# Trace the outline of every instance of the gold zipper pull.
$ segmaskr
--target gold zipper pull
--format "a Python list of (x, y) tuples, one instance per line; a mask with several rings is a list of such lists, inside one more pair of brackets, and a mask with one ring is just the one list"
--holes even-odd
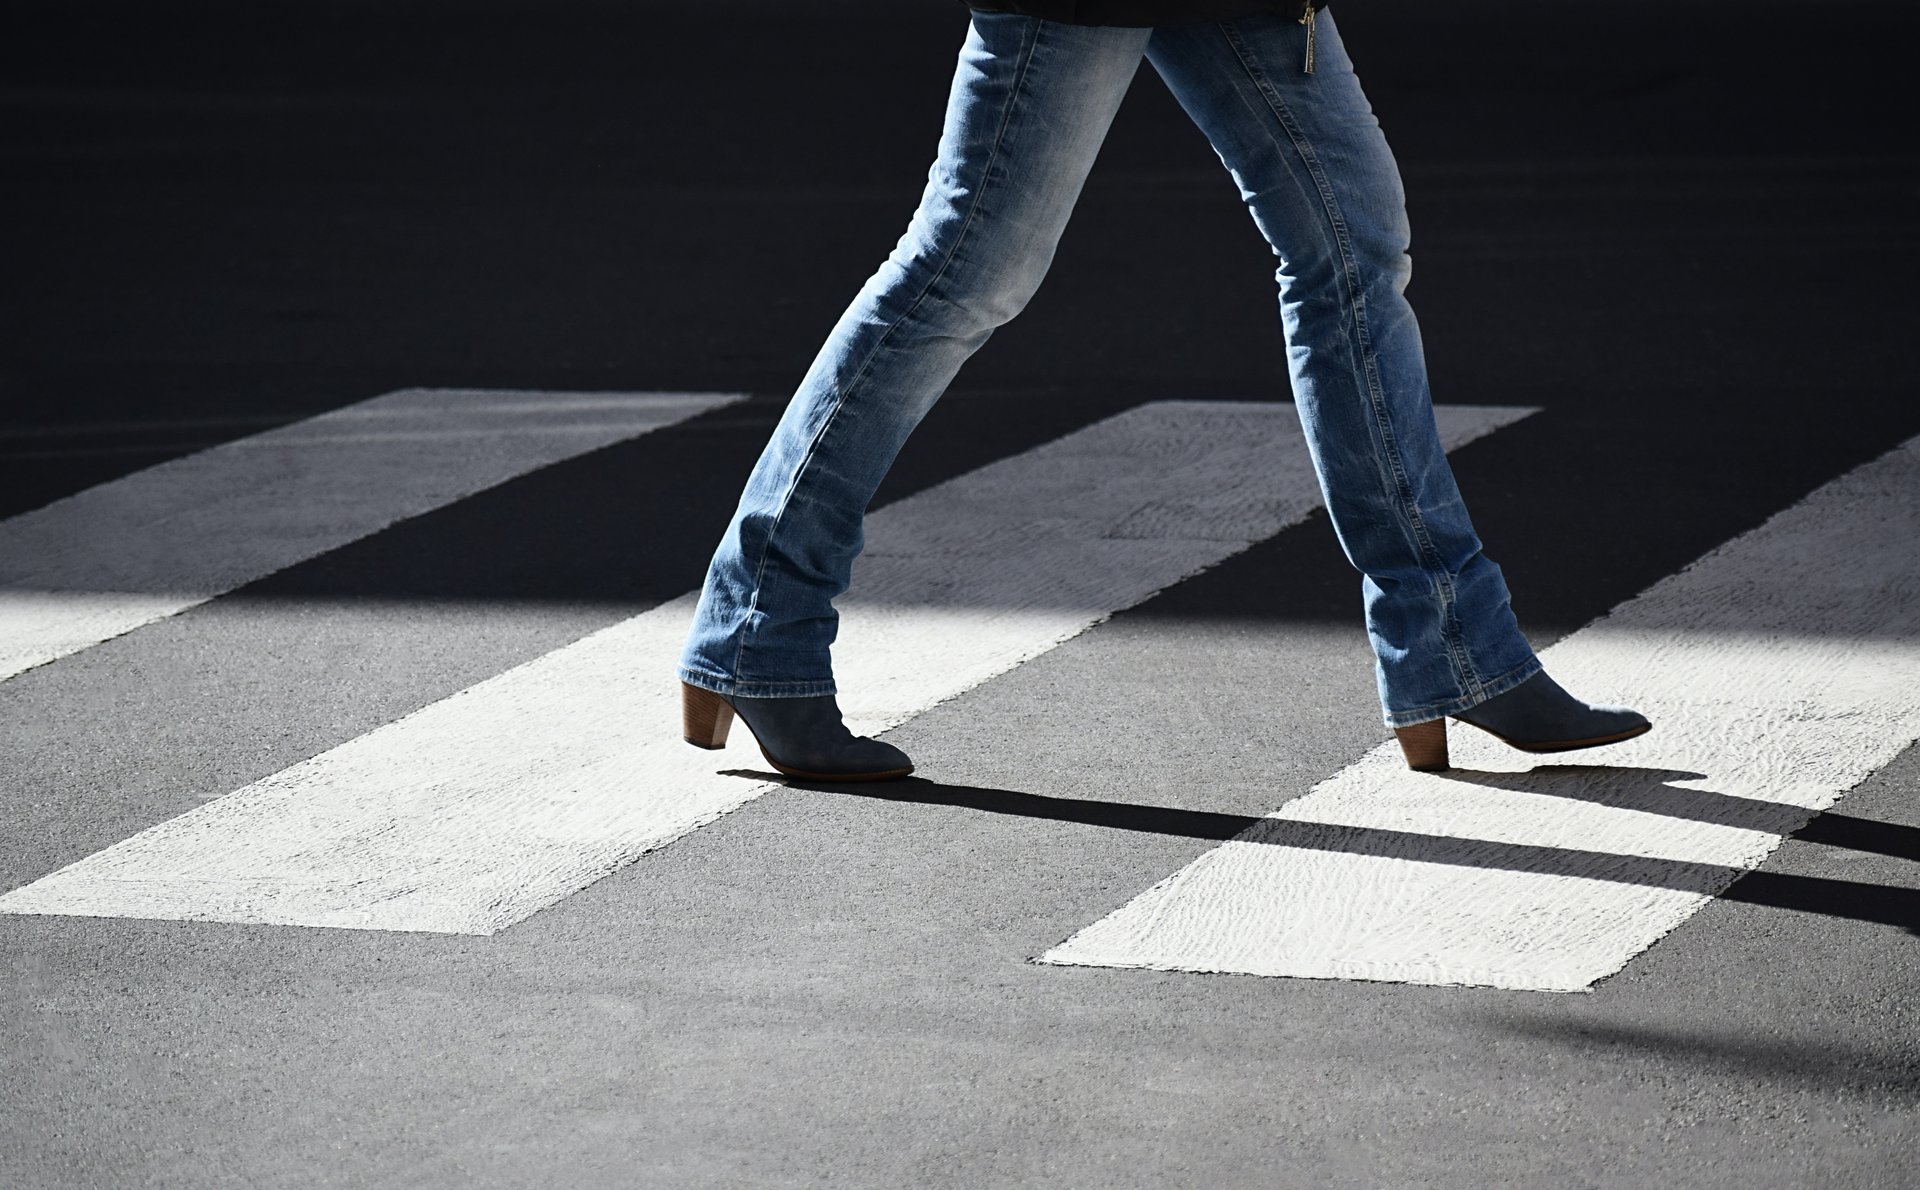
[(1312, 74), (1315, 69), (1315, 23), (1316, 7), (1313, 0), (1308, 0), (1298, 22), (1306, 27), (1306, 43), (1303, 73)]

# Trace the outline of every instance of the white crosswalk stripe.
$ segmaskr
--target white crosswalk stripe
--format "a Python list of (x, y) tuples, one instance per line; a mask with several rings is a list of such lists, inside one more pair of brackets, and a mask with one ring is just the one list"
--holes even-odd
[[(1040, 957), (1046, 963), (1577, 991), (1618, 970), (1920, 734), (1920, 438), (1840, 479), (1546, 651), (1548, 666), (1574, 688), (1616, 692), (1654, 715), (1658, 731), (1590, 759), (1527, 757), (1459, 728), (1450, 775), (1409, 774), (1389, 743)], [(202, 806), (0, 897), (0, 911), (492, 934), (770, 790), (744, 731), (730, 754), (699, 753), (679, 743), (672, 663), (691, 613), (692, 594), (615, 625)], [(876, 511), (835, 654), (851, 726), (871, 734), (901, 723), (1306, 517), (1319, 498), (1291, 406), (1169, 401), (1141, 407)], [(217, 596), (245, 582), (526, 472), (743, 398), (722, 394), (568, 394), (408, 390), (164, 465), (0, 524), (0, 679)], [(1449, 448), (1513, 423), (1531, 410), (1442, 407)]]
[[(486, 934), (512, 924), (772, 788), (763, 782), (714, 770), (753, 760), (740, 750), (718, 758), (680, 743), (672, 665), (691, 613), (691, 595), (613, 626), (166, 822), (0, 898), (3, 912), (168, 918)], [(1141, 407), (881, 509), (872, 516), (835, 660), (852, 726), (868, 733), (896, 724), (1065, 641), (1111, 614), (1305, 519), (1320, 499), (1292, 406), (1170, 401)], [(1444, 439), (1454, 447), (1527, 416), (1527, 409), (1450, 407), (1438, 411)]]
[(182, 611), (269, 574), (534, 470), (745, 399), (739, 394), (641, 392), (569, 393), (498, 390), (409, 389), (382, 396), (164, 463), (0, 522), (0, 681)]
[(1578, 991), (1615, 972), (1772, 852), (1786, 836), (1920, 737), (1920, 438), (1841, 478), (1544, 652), (1549, 669), (1577, 690), (1621, 691), (1649, 714), (1657, 730), (1587, 761), (1525, 756), (1467, 729), (1455, 731), (1454, 773), (1412, 774), (1389, 743), (1042, 956), (1049, 963)]

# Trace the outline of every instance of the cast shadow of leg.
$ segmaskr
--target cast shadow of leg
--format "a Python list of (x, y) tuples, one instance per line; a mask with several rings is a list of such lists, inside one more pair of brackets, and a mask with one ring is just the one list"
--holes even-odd
[[(1105, 800), (1057, 797), (1024, 791), (945, 784), (918, 777), (871, 783), (802, 782), (759, 770), (734, 769), (728, 775), (783, 783), (795, 789), (1173, 836), (1349, 853), (1470, 867), (1572, 876), (1671, 889), (1740, 902), (1894, 926), (1920, 937), (1920, 888), (1746, 869), (1737, 866), (1567, 848)], [(1437, 776), (1483, 787), (1599, 803), (1632, 810), (1754, 830), (1905, 859), (1920, 859), (1920, 829), (1678, 786), (1674, 782), (1704, 779), (1701, 773), (1644, 768), (1552, 764), (1521, 773), (1454, 770)]]

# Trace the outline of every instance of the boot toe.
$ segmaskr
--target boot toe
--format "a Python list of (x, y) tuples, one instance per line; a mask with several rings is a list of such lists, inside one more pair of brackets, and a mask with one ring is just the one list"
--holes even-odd
[(787, 775), (811, 780), (840, 781), (890, 780), (906, 776), (913, 771), (913, 765), (906, 753), (890, 744), (859, 736), (832, 748), (811, 750), (777, 758), (763, 747), (762, 752), (776, 768)]
[(1453, 717), (1492, 734), (1511, 746), (1533, 752), (1566, 751), (1623, 741), (1644, 733), (1652, 726), (1645, 716), (1627, 707), (1589, 704), (1569, 694), (1543, 672), (1515, 688)]
[(1640, 713), (1630, 708), (1610, 706), (1602, 706), (1594, 708), (1605, 716), (1612, 730), (1622, 730), (1645, 729), (1651, 726), (1650, 720)]
[(865, 737), (854, 740), (855, 747), (848, 750), (840, 767), (844, 771), (850, 771), (868, 775), (872, 780), (905, 776), (913, 771), (913, 763), (905, 752), (891, 744)]

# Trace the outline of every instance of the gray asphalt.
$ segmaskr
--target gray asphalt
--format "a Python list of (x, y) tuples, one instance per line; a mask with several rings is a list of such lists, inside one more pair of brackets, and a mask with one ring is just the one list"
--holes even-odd
[[(25, 1188), (290, 1186), (1913, 1187), (1920, 1130), (1920, 750), (1910, 748), (1703, 911), (1585, 996), (1034, 966), (1033, 957), (1218, 843), (1215, 815), (1264, 814), (1377, 745), (1381, 736), (1351, 576), (1319, 516), (897, 729), (920, 778), (887, 789), (785, 788), (491, 938), (0, 915), (0, 1185)], [(917, 195), (964, 12), (944, 0), (729, 6), (725, 22), (643, 4), (62, 5), (0, 44), (0, 327), (0, 514), (13, 514), (184, 452), (407, 385), (749, 391), (753, 401), (520, 479), (0, 685), (0, 887), (11, 888), (693, 586), (751, 460), (826, 327), (896, 235)], [(1918, 16), (1906, 4), (1673, 2), (1642, 12), (1566, 3), (1340, 0), (1339, 20), (1409, 177), (1418, 264), (1414, 287), (1440, 399), (1543, 408), (1454, 456), (1462, 484), (1535, 644), (1543, 646), (1920, 429), (1912, 388), (1915, 153), (1893, 117)], [(1040, 298), (981, 354), (901, 458), (882, 503), (1147, 400), (1284, 398), (1267, 256), (1205, 145), (1149, 73), (1139, 79)]]

